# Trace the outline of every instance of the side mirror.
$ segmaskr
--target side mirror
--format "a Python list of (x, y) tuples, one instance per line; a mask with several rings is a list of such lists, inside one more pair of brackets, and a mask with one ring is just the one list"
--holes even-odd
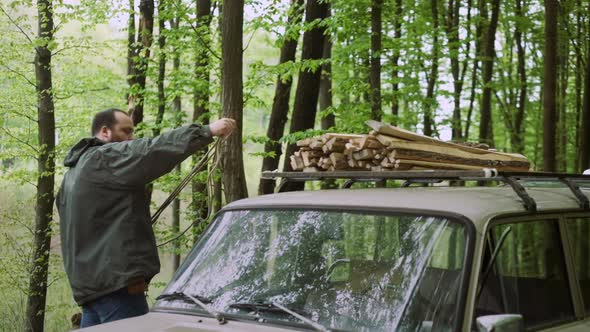
[(523, 332), (524, 328), (523, 319), (521, 315), (515, 314), (504, 314), (500, 315), (491, 315), (478, 317), (476, 321), (477, 323), (477, 327), (479, 332)]

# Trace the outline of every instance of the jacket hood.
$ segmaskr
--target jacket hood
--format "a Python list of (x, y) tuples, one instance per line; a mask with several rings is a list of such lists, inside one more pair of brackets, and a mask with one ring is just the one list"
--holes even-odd
[(74, 146), (70, 150), (64, 161), (64, 166), (69, 167), (74, 167), (77, 163), (80, 158), (90, 147), (103, 145), (106, 143), (95, 137), (90, 138), (85, 138), (80, 141)]

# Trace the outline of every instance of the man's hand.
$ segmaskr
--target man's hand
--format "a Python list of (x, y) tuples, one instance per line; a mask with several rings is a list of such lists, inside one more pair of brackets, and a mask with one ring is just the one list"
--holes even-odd
[(209, 127), (213, 136), (223, 137), (227, 137), (228, 136), (234, 131), (236, 127), (236, 123), (235, 120), (227, 118), (222, 118), (209, 124)]

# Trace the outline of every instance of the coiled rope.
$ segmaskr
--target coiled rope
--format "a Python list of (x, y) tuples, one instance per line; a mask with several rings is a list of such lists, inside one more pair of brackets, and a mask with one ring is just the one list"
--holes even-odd
[(215, 142), (211, 148), (207, 150), (207, 151), (200, 160), (173, 190), (168, 197), (151, 217), (151, 222), (153, 226), (156, 223), (163, 212), (180, 194), (196, 175), (206, 169), (211, 161), (211, 166), (207, 177), (208, 213), (206, 218), (197, 218), (189, 226), (176, 236), (156, 246), (160, 247), (172, 242), (183, 236), (188, 230), (203, 221), (211, 218), (213, 211), (213, 196), (214, 180), (213, 175), (219, 166), (220, 159), (220, 144), (225, 139), (220, 137)]

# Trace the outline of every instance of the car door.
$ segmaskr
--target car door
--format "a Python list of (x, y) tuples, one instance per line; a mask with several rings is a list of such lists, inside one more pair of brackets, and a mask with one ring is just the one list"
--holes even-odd
[[(544, 330), (551, 331), (581, 331), (590, 329), (590, 323), (584, 320), (588, 311), (584, 309), (580, 288), (584, 289), (583, 295), (587, 297), (586, 303), (590, 304), (590, 251), (589, 244), (590, 236), (580, 232), (582, 230), (590, 235), (590, 217), (567, 217), (561, 215), (544, 215), (497, 220), (491, 223), (485, 235), (485, 249), (482, 259), (474, 311), (474, 320), (480, 316), (500, 314), (521, 314), (526, 331)], [(581, 264), (576, 271), (576, 263)]]

